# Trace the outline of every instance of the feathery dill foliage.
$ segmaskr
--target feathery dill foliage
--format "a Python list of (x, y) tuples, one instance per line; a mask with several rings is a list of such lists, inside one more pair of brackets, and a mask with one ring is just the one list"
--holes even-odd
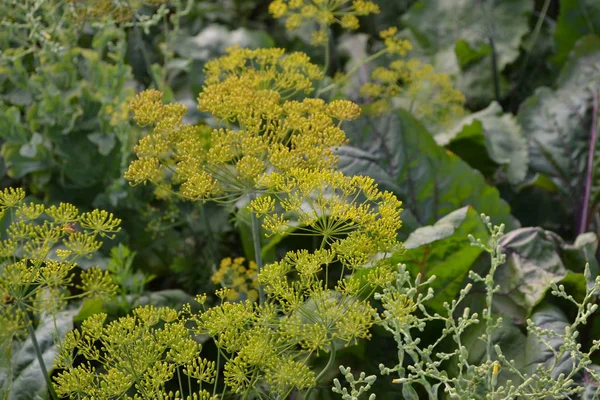
[[(27, 329), (31, 336), (33, 328), (29, 314), (40, 316), (45, 313), (54, 315), (66, 307), (68, 301), (85, 297), (108, 298), (116, 293), (117, 287), (108, 272), (93, 268), (80, 272), (78, 284), (73, 283), (78, 258), (89, 257), (103, 245), (99, 238), (105, 237), (112, 238), (120, 229), (120, 220), (109, 213), (98, 210), (82, 213), (74, 206), (64, 203), (57, 206), (46, 207), (41, 204), (24, 202), (25, 192), (21, 189), (8, 188), (0, 191), (0, 214), (8, 217), (10, 223), (6, 232), (6, 239), (0, 241), (0, 257), (3, 267), (0, 273), (0, 323), (2, 330), (0, 343), (10, 346), (13, 340), (23, 338)], [(69, 293), (71, 288), (78, 289), (76, 294)]]

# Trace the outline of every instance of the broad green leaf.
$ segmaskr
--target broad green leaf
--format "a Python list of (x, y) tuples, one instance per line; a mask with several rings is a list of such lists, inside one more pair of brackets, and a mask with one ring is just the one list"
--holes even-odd
[[(527, 142), (521, 130), (514, 117), (510, 114), (504, 114), (501, 106), (493, 101), (486, 109), (472, 114), (462, 119), (450, 130), (437, 134), (433, 137), (439, 145), (449, 147), (463, 159), (473, 156), (467, 153), (463, 155), (462, 149), (466, 147), (463, 141), (471, 141), (477, 144), (483, 143), (488, 156), (494, 163), (502, 166), (510, 184), (517, 184), (523, 181), (526, 175), (528, 166), (528, 149)], [(461, 141), (461, 145), (451, 146), (451, 144)]]
[(600, 3), (596, 0), (560, 0), (560, 10), (558, 18), (554, 37), (556, 50), (554, 61), (560, 65), (566, 62), (573, 47), (580, 38), (590, 34), (600, 34)]
[(599, 242), (596, 233), (588, 232), (577, 236), (577, 237), (572, 245), (565, 244), (562, 249), (562, 257), (565, 263), (570, 270), (581, 273), (585, 272), (585, 265), (589, 265), (589, 275), (585, 277), (588, 289), (593, 287), (595, 278), (600, 275), (600, 266), (596, 256)]
[(21, 150), (23, 146), (13, 142), (5, 142), (2, 146), (0, 153), (5, 164), (8, 176), (14, 179), (20, 179), (27, 175), (37, 172), (46, 171), (50, 169), (53, 164), (48, 151), (36, 151), (34, 157), (28, 157), (27, 150), (23, 156)]
[(558, 235), (540, 228), (522, 228), (508, 233), (501, 239), (500, 244), (503, 252), (506, 256), (506, 263), (498, 268), (494, 277), (495, 281), (500, 287), (500, 291), (496, 297), (496, 306), (502, 310), (512, 303), (519, 314), (516, 318), (516, 322), (522, 323), (530, 314), (534, 306), (538, 304), (544, 297), (552, 282), (558, 282), (566, 276), (567, 270), (559, 253), (563, 241)]
[[(419, 224), (430, 225), (439, 219), (457, 209), (469, 205), (478, 211), (491, 216), (496, 223), (505, 223), (509, 229), (515, 227), (516, 223), (510, 214), (510, 209), (507, 203), (501, 199), (497, 189), (487, 185), (483, 176), (454, 154), (437, 145), (427, 130), (407, 111), (399, 110), (397, 114), (391, 115), (392, 121), (385, 132), (384, 146), (388, 149), (378, 154), (386, 163), (387, 169), (392, 176), (398, 188), (396, 193), (403, 202), (406, 209), (410, 210)], [(344, 172), (351, 174), (361, 174), (361, 171), (352, 170)]]
[[(28, 338), (13, 356), (12, 363), (12, 383), (8, 400), (29, 400), (39, 396), (46, 399), (47, 390), (45, 381), (30, 338)], [(49, 372), (54, 366), (54, 359), (58, 350), (56, 344), (57, 338), (63, 338), (67, 332), (73, 329), (73, 317), (77, 314), (77, 310), (60, 311), (56, 316), (55, 322), (51, 316), (44, 318), (36, 329), (36, 337), (42, 353), (42, 357)], [(55, 323), (57, 330), (55, 332)]]
[(475, 2), (471, 0), (420, 0), (414, 4), (401, 20), (418, 41), (417, 45), (424, 50), (431, 63), (439, 70), (458, 77), (458, 87), (471, 101), (479, 104), (489, 102), (494, 96), (492, 76), (490, 36), (493, 40), (497, 56), (497, 67), (500, 72), (517, 59), (523, 37), (529, 30), (529, 18), (533, 10), (534, 2), (527, 0), (507, 0), (491, 2), (487, 1)]
[(557, 80), (557, 86), (562, 89), (568, 89), (581, 90), (597, 88), (600, 77), (600, 31), (597, 34), (583, 37), (574, 45), (569, 58), (563, 67)]
[(569, 271), (583, 271), (586, 262), (590, 262), (596, 271), (597, 263), (594, 256), (597, 245), (597, 239), (593, 233), (582, 235), (571, 245), (567, 244), (555, 233), (536, 227), (528, 227), (515, 230), (504, 235), (499, 243), (506, 258), (506, 263), (498, 268), (494, 278), (500, 289), (494, 300), (496, 310), (512, 316), (516, 323), (523, 323), (531, 313), (534, 307), (540, 303), (553, 282), (558, 282), (566, 278)]
[(116, 141), (115, 135), (111, 133), (107, 134), (97, 133), (92, 133), (87, 135), (88, 139), (98, 147), (98, 152), (103, 156), (107, 156), (112, 150), (115, 147)]
[[(521, 104), (517, 118), (523, 129), (529, 143), (530, 163), (530, 172), (542, 174), (550, 178), (559, 189), (574, 214), (579, 214), (582, 206), (583, 193), (586, 182), (587, 162), (591, 137), (593, 92), (600, 90), (600, 37), (587, 37), (580, 40), (576, 46), (572, 59), (565, 65), (558, 81), (558, 88), (554, 90), (544, 87), (538, 88), (533, 95)], [(592, 180), (592, 196), (589, 206), (592, 210), (600, 199), (598, 168), (600, 157), (600, 146), (598, 140), (595, 145), (594, 164)]]
[(468, 238), (469, 234), (485, 240), (487, 236), (487, 231), (478, 213), (470, 207), (463, 207), (443, 217), (433, 225), (419, 228), (412, 233), (404, 243), (406, 250), (402, 255), (394, 256), (393, 261), (397, 263), (404, 263), (413, 276), (421, 273), (424, 281), (435, 274), (436, 278), (431, 285), (434, 291), (434, 298), (427, 304), (434, 310), (440, 312), (444, 310), (443, 303), (452, 301), (463, 286), (463, 282), (475, 262), (482, 252), (480, 248), (472, 246)]

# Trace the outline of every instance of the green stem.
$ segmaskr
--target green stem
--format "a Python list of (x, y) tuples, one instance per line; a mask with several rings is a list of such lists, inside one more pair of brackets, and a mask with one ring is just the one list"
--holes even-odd
[(331, 56), (330, 55), (330, 39), (329, 30), (327, 27), (327, 38), (325, 43), (324, 56), (325, 60), (324, 61), (323, 74), (323, 78), (319, 83), (319, 85), (317, 89), (317, 93), (320, 93), (321, 87), (323, 81), (327, 75), (329, 69)]
[[(216, 370), (215, 370), (217, 375), (215, 376), (213, 388), (212, 397), (216, 397), (216, 394), (218, 382), (218, 376), (220, 369), (221, 350), (217, 347), (217, 355)], [(217, 345), (216, 342), (215, 341), (215, 345)]]
[[(261, 250), (260, 231), (260, 227), (258, 219), (255, 214), (251, 212), (252, 237), (254, 248), (255, 257), (255, 261), (257, 265), (257, 274), (261, 274), (260, 273), (263, 267), (263, 263)], [(263, 289), (260, 284), (258, 288), (259, 292), (259, 304), (261, 305), (265, 303), (265, 295)], [(251, 201), (255, 199), (255, 194), (251, 194), (250, 197)]]
[(200, 207), (200, 212), (201, 216), (206, 232), (207, 241), (210, 255), (211, 261), (215, 266), (217, 262), (216, 258), (217, 256), (217, 250), (216, 243), (214, 239), (214, 236), (210, 222), (206, 213), (205, 206), (201, 202)]
[(35, 353), (37, 358), (49, 391), (51, 396), (54, 400), (58, 400), (59, 398), (54, 389), (50, 380), (50, 377), (46, 366), (33, 328), (32, 323), (27, 311), (22, 303), (19, 303), (19, 309), (23, 312), (26, 326), (34, 348)]
[(385, 48), (375, 53), (356, 65), (349, 71), (345, 74), (343, 78), (337, 82), (331, 84), (317, 91), (317, 97), (322, 94), (327, 92), (333, 89), (341, 83), (347, 80), (352, 75), (356, 72), (363, 66), (367, 64), (381, 56), (387, 53), (387, 48)]
[[(336, 357), (336, 348), (334, 343), (332, 339), (331, 343), (331, 347), (330, 356), (327, 364), (326, 365), (316, 378), (314, 383), (318, 384), (328, 370), (330, 369), (334, 362)], [(304, 397), (304, 400), (309, 400), (313, 390), (314, 390), (314, 387), (310, 387), (307, 391)]]

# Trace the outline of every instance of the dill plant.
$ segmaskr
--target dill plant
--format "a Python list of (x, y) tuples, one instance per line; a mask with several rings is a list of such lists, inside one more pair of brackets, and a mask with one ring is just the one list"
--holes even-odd
[(101, 238), (112, 238), (120, 229), (120, 220), (105, 211), (95, 210), (83, 213), (70, 204), (62, 203), (57, 206), (46, 207), (41, 204), (25, 202), (25, 192), (21, 189), (8, 188), (0, 191), (0, 213), (10, 221), (4, 240), (0, 241), (0, 255), (3, 267), (0, 273), (0, 296), (2, 303), (0, 311), (0, 322), (3, 326), (2, 337), (2, 349), (8, 354), (14, 340), (18, 340), (29, 334), (38, 361), (52, 397), (57, 399), (35, 334), (33, 317), (49, 316), (54, 319), (55, 330), (57, 313), (66, 307), (69, 301), (87, 297), (108, 299), (117, 292), (117, 287), (109, 273), (96, 268), (90, 268), (80, 272), (78, 284), (73, 282), (78, 259), (90, 256), (102, 247)]
[[(126, 177), (134, 183), (151, 182), (166, 192), (194, 201), (230, 202), (241, 199), (246, 201), (256, 227), (261, 220), (265, 234), (312, 235), (322, 239), (318, 250), (289, 251), (282, 260), (260, 267), (260, 238), (254, 229), (259, 290), (263, 293), (258, 304), (249, 300), (232, 302), (232, 287), (216, 291), (221, 303), (208, 308), (205, 295), (196, 298), (203, 311), (195, 312), (189, 304), (172, 321), (190, 332), (176, 341), (187, 342), (193, 335), (209, 335), (219, 350), (213, 369), (222, 374), (222, 393), (234, 393), (246, 396), (286, 396), (296, 389), (307, 399), (334, 363), (338, 349), (369, 337), (375, 313), (368, 300), (376, 288), (394, 278), (386, 257), (402, 248), (396, 238), (400, 223), (401, 204), (391, 193), (380, 191), (372, 179), (365, 177), (347, 177), (335, 170), (337, 159), (332, 149), (347, 142), (341, 122), (359, 117), (359, 107), (349, 101), (337, 100), (328, 103), (320, 99), (294, 100), (292, 96), (312, 92), (312, 80), (321, 74), (302, 52), (286, 55), (279, 49), (246, 50), (233, 48), (223, 57), (206, 65), (207, 83), (199, 98), (199, 109), (212, 112), (225, 127), (212, 129), (205, 126), (183, 124), (184, 107), (177, 104), (163, 104), (161, 92), (151, 91), (142, 92), (131, 104), (137, 123), (153, 127), (150, 134), (141, 140), (136, 149), (138, 157), (131, 165)], [(209, 382), (189, 376), (193, 363), (203, 363), (197, 347), (186, 361), (176, 362), (170, 357), (169, 344), (157, 340), (162, 328), (160, 311), (147, 309), (156, 324), (140, 330), (142, 323), (131, 316), (89, 330), (83, 326), (61, 350), (64, 371), (56, 377), (57, 391), (65, 396), (101, 394), (113, 369), (125, 373), (120, 386), (106, 396), (153, 398), (187, 396), (217, 396), (218, 379)], [(102, 346), (104, 353), (99, 355), (83, 345), (80, 338), (103, 329), (104, 335), (88, 342), (116, 343), (117, 347)], [(316, 373), (311, 367), (314, 356), (328, 354), (328, 363)], [(114, 333), (113, 327), (127, 322), (132, 335), (130, 340)], [(364, 281), (353, 279), (354, 271), (369, 265), (379, 266), (368, 273)], [(138, 364), (127, 359), (127, 354), (141, 354)], [(338, 270), (339, 278), (329, 283), (330, 270)], [(172, 379), (180, 389), (172, 393), (168, 388)], [(145, 350), (147, 341), (156, 347), (156, 351)], [(105, 365), (102, 370), (92, 369), (93, 363)], [(212, 390), (206, 391), (206, 384), (213, 382)]]
[[(545, 329), (536, 325), (531, 319), (527, 323), (527, 334), (536, 344), (539, 352), (545, 352), (551, 356), (548, 361), (524, 368), (505, 356), (497, 334), (503, 324), (502, 317), (493, 313), (493, 298), (500, 288), (494, 281), (496, 271), (505, 261), (499, 242), (505, 226), (492, 226), (489, 217), (481, 215), (491, 234), (489, 243), (470, 237), (472, 245), (482, 248), (491, 258), (491, 267), (485, 276), (472, 271), (468, 274), (473, 282), (483, 284), (485, 293), (485, 305), (480, 315), (461, 305), (474, 287), (471, 283), (467, 284), (456, 299), (444, 304), (445, 314), (432, 313), (426, 308), (427, 301), (433, 297), (433, 290), (427, 287), (436, 277), (422, 283), (420, 275), (413, 279), (403, 265), (399, 265), (394, 279), (373, 296), (380, 302), (383, 310), (377, 317), (377, 323), (389, 332), (397, 343), (398, 364), (391, 367), (379, 364), (381, 374), (395, 376), (392, 382), (402, 386), (402, 395), (407, 399), (420, 399), (415, 387), (421, 387), (429, 399), (442, 398), (441, 392), (445, 393), (447, 398), (456, 399), (569, 399), (582, 395), (587, 390), (587, 398), (596, 398), (600, 393), (600, 374), (592, 367), (591, 355), (600, 349), (600, 340), (594, 340), (589, 349), (583, 350), (578, 340), (578, 330), (589, 322), (589, 318), (598, 308), (594, 300), (600, 288), (599, 276), (588, 287), (582, 299), (578, 301), (566, 292), (562, 285), (552, 284), (552, 295), (572, 303), (578, 309), (574, 320), (562, 330)], [(375, 382), (375, 376), (366, 378), (363, 373), (357, 381), (349, 369), (339, 367), (351, 389), (342, 388), (339, 381), (334, 381), (333, 391), (346, 400), (355, 399), (367, 392)], [(474, 344), (465, 342), (465, 334), (477, 326), (482, 333), (476, 339), (482, 342), (485, 349), (483, 359), (475, 364), (469, 356)], [(440, 321), (444, 326), (438, 338), (431, 344), (424, 346), (418, 336), (428, 325)], [(449, 363), (456, 364), (456, 374), (447, 373)], [(442, 344), (448, 340), (454, 341), (455, 347), (449, 351), (447, 345)], [(586, 277), (591, 272), (586, 265)], [(359, 390), (354, 385), (365, 384)], [(584, 381), (589, 385), (588, 389), (583, 386)]]

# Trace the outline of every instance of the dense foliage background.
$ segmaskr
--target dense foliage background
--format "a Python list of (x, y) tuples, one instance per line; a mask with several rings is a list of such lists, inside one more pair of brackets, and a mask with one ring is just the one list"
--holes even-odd
[[(403, 201), (402, 226), (399, 236), (407, 250), (394, 261), (407, 264), (407, 271), (435, 277), (431, 311), (443, 311), (442, 303), (456, 298), (471, 272), (489, 270), (489, 258), (481, 248), (471, 246), (467, 236), (487, 237), (479, 212), (506, 226), (500, 246), (508, 259), (494, 276), (501, 290), (494, 297), (495, 310), (509, 321), (499, 334), (498, 342), (511, 344), (519, 366), (548, 361), (552, 354), (534, 354), (523, 328), (528, 317), (545, 329), (555, 329), (575, 317), (573, 306), (548, 294), (552, 283), (561, 283), (574, 298), (580, 298), (599, 273), (598, 238), (600, 231), (600, 147), (598, 141), (600, 78), (600, 2), (593, 0), (379, 0), (380, 13), (361, 17), (361, 27), (352, 31), (333, 24), (326, 47), (313, 45), (315, 27), (310, 22), (290, 31), (269, 13), (269, 1), (233, 0), (112, 1), (4, 0), (0, 6), (0, 182), (3, 187), (23, 187), (31, 201), (52, 205), (68, 201), (84, 212), (100, 207), (122, 219), (122, 230), (91, 258), (77, 261), (81, 270), (93, 265), (119, 273), (122, 295), (109, 301), (90, 300), (74, 303), (58, 320), (62, 334), (96, 312), (107, 312), (113, 319), (126, 314), (135, 306), (146, 304), (180, 306), (198, 293), (215, 291), (224, 276), (211, 279), (225, 258), (254, 259), (250, 221), (244, 203), (220, 204), (181, 201), (149, 185), (132, 186), (123, 177), (135, 155), (134, 146), (145, 133), (131, 118), (128, 104), (135, 94), (150, 87), (164, 92), (165, 102), (180, 102), (189, 107), (185, 122), (214, 124), (212, 117), (197, 110), (196, 99), (204, 84), (204, 63), (224, 54), (226, 47), (277, 48), (308, 53), (314, 63), (327, 66), (324, 87), (340, 82), (335, 91), (323, 91), (321, 97), (349, 99), (365, 107), (361, 118), (343, 123), (350, 142), (336, 151), (345, 175), (368, 175)], [(403, 89), (385, 97), (385, 113), (372, 106), (378, 95), (360, 88), (368, 82), (381, 80), (376, 68), (390, 66), (387, 55), (368, 63), (363, 62), (382, 48), (379, 30), (399, 26), (399, 35), (413, 45), (404, 58), (418, 64), (410, 81), (395, 80)], [(18, 350), (3, 353), (1, 382), (12, 380), (9, 399), (43, 397), (44, 383), (35, 367), (35, 356), (26, 341)], [(374, 329), (372, 339), (340, 351), (337, 362), (373, 374), (381, 363), (393, 356), (394, 343), (386, 332)], [(261, 243), (266, 262), (280, 259), (288, 250), (315, 247), (314, 241), (298, 237), (275, 237)], [(600, 320), (596, 311), (578, 335), (583, 349), (600, 337)], [(321, 398), (331, 398), (330, 381), (339, 373), (333, 368), (316, 393)], [(382, 398), (399, 398), (398, 388), (382, 382), (375, 392)], [(420, 335), (425, 343), (435, 341), (441, 326), (432, 326)], [(475, 289), (465, 301), (475, 309), (484, 296)], [(52, 339), (41, 346), (52, 359)], [(3, 232), (11, 222), (6, 213), (0, 221)], [(64, 14), (65, 7), (76, 7), (79, 14)], [(38, 333), (54, 327), (40, 322)], [(464, 94), (464, 102), (457, 98), (453, 88)], [(587, 262), (591, 274), (583, 274)], [(592, 361), (600, 366), (598, 353)]]

